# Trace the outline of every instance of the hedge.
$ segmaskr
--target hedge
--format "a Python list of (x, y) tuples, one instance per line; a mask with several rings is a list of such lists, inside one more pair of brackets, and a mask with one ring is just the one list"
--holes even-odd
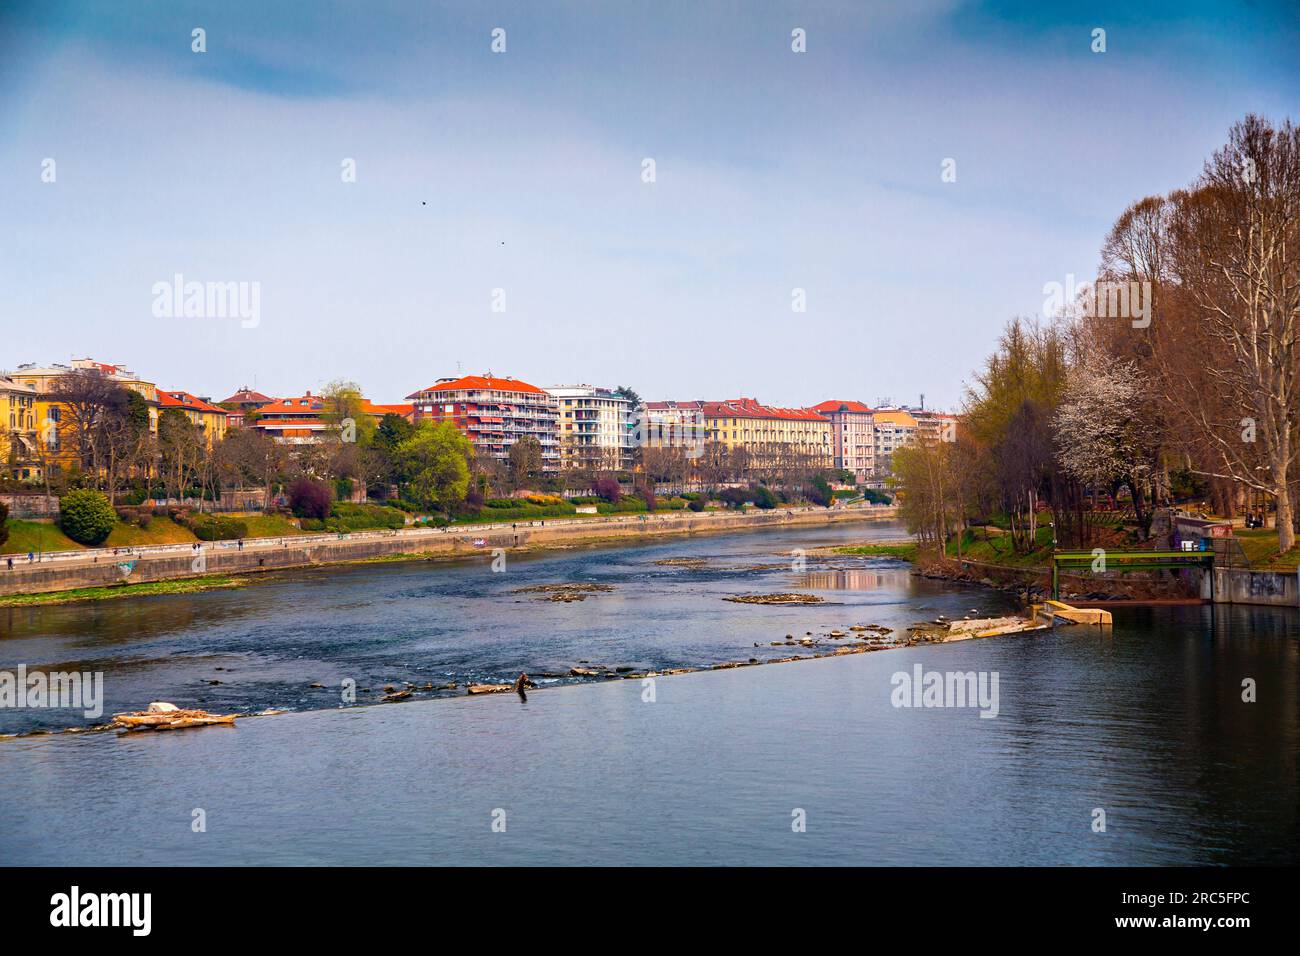
[(199, 540), (210, 541), (242, 539), (248, 535), (247, 522), (230, 516), (201, 514), (186, 519), (186, 525)]

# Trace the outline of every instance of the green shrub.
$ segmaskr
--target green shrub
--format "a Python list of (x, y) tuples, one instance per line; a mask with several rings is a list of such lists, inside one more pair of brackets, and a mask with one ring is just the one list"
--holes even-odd
[(703, 512), (706, 506), (703, 497), (696, 496), (690, 500), (687, 506), (692, 512)]
[(9, 515), (9, 507), (4, 503), (0, 501), (0, 544), (7, 542), (9, 535), (8, 519)]
[(239, 519), (229, 516), (204, 514), (194, 516), (188, 520), (187, 525), (199, 540), (209, 541), (241, 539), (247, 536), (247, 523)]
[(334, 505), (329, 518), (323, 522), (325, 530), (344, 532), (375, 529), (385, 529), (396, 530), (406, 527), (406, 517), (401, 511), (377, 505), (341, 502)]
[(106, 495), (90, 489), (76, 489), (60, 498), (60, 513), (59, 525), (65, 534), (78, 543), (89, 545), (98, 545), (106, 539), (116, 525), (116, 514)]

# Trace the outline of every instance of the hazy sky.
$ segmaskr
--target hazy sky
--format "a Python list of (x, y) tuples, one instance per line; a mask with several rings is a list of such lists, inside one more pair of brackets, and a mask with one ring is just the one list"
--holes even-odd
[[(536, 383), (630, 384), (648, 399), (753, 396), (771, 404), (804, 405), (832, 397), (953, 405), (1008, 317), (1041, 312), (1044, 283), (1091, 273), (1105, 230), (1130, 200), (1190, 183), (1232, 123), (1251, 111), (1300, 121), (1300, 41), (1295, 4), (851, 2), (335, 2), (0, 2), (0, 368), (86, 356), (126, 364), (162, 386), (222, 398), (244, 383), (284, 396), (346, 377), (388, 402), (458, 371), (514, 376)], [(179, 273), (187, 280), (260, 283), (260, 319), (156, 317), (153, 287)], [(207, 53), (191, 52), (193, 28), (206, 29)], [(791, 52), (793, 28), (806, 29), (807, 53)], [(806, 289), (807, 312), (791, 312), (794, 287)], [(494, 27), (506, 29), (506, 53), (491, 52)], [(1106, 29), (1106, 53), (1091, 52), (1095, 27)], [(940, 181), (944, 159), (956, 160), (956, 182)], [(356, 160), (356, 183), (342, 182), (342, 161)], [(655, 160), (656, 182), (642, 182), (642, 159)], [(495, 288), (505, 289), (505, 313), (491, 311)], [(43, 160), (55, 159), (55, 182), (42, 182)]]

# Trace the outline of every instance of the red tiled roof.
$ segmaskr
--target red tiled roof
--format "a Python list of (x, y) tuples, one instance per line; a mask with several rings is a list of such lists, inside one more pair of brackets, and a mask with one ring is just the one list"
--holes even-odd
[(414, 404), (379, 404), (367, 401), (366, 404), (366, 409), (368, 413), (381, 416), (389, 413), (401, 416), (407, 416), (414, 412)]
[(741, 398), (720, 402), (702, 402), (702, 411), (706, 417), (722, 418), (726, 417), (815, 421), (825, 422), (829, 420), (812, 409), (798, 409), (774, 407), (762, 405), (752, 398)]
[(223, 400), (220, 404), (266, 404), (276, 401), (276, 399), (253, 390), (243, 387), (231, 396)]
[(464, 376), (454, 380), (439, 382), (405, 397), (412, 399), (420, 397), (423, 393), (435, 391), (470, 390), (492, 390), (547, 394), (544, 389), (516, 379), (481, 376)]
[(256, 409), (259, 415), (264, 416), (270, 414), (288, 414), (301, 415), (314, 412), (318, 413), (324, 410), (324, 403), (320, 396), (305, 395), (299, 397), (282, 399), (273, 401)]
[(159, 405), (165, 408), (171, 407), (182, 408), (193, 411), (207, 412), (225, 415), (227, 411), (184, 391), (167, 391), (159, 389), (157, 393)]
[(864, 413), (871, 413), (873, 409), (860, 402), (849, 400), (828, 400), (812, 406), (812, 410), (822, 413), (829, 413), (841, 411)]

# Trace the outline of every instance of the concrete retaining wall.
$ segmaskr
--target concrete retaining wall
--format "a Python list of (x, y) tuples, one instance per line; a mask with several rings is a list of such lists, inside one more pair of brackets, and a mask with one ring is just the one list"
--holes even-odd
[(1214, 578), (1214, 599), (1216, 603), (1225, 603), (1294, 607), (1300, 607), (1300, 583), (1295, 572), (1252, 571), (1243, 569), (1215, 568), (1213, 572)]

